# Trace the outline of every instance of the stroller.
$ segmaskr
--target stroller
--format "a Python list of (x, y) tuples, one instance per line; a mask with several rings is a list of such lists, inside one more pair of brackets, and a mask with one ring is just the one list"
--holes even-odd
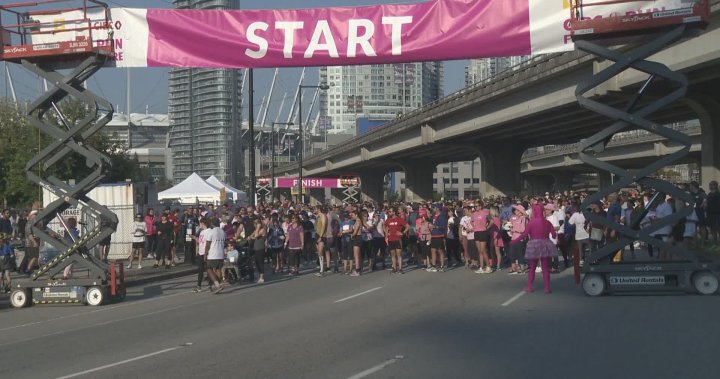
[(223, 270), (223, 274), (227, 281), (232, 284), (240, 282), (247, 279), (250, 283), (254, 281), (254, 273), (252, 265), (252, 257), (248, 246), (237, 247), (233, 250), (227, 253)]

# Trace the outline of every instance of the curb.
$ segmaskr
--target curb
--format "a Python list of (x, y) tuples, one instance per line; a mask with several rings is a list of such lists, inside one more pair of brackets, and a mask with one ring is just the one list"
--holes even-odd
[(182, 265), (186, 267), (177, 267), (169, 272), (153, 276), (143, 277), (135, 279), (127, 279), (126, 277), (125, 284), (126, 287), (133, 287), (154, 282), (182, 277), (197, 273), (197, 266), (193, 265), (187, 265), (189, 266)]

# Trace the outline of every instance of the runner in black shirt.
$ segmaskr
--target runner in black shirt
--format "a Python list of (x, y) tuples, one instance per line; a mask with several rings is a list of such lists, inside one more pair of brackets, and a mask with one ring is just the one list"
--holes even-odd
[(718, 181), (711, 181), (709, 185), (709, 192), (707, 195), (705, 212), (706, 210), (706, 220), (712, 236), (713, 243), (717, 244), (720, 230), (720, 192), (718, 192)]

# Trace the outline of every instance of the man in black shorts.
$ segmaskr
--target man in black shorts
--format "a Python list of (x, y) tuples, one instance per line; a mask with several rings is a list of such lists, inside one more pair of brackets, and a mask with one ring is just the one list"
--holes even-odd
[(719, 240), (720, 228), (720, 193), (718, 189), (718, 181), (711, 181), (709, 184), (709, 191), (707, 195), (705, 208), (706, 214), (706, 221), (710, 231), (713, 243), (717, 244)]
[(431, 239), (431, 264), (436, 267), (439, 260), (439, 268), (430, 271), (433, 272), (438, 272), (436, 271), (445, 272), (445, 240), (447, 229), (447, 216), (445, 212), (443, 212), (442, 206), (437, 204), (434, 209), (434, 214), (432, 222)]

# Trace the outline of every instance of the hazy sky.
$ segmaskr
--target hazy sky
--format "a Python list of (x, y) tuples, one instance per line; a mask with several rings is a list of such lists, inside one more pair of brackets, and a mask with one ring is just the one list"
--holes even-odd
[[(144, 113), (147, 109), (149, 113), (167, 113), (167, 88), (168, 68), (134, 68), (130, 70), (131, 84), (131, 113)], [(351, 0), (240, 0), (241, 8), (252, 9), (285, 9), (364, 5), (394, 3), (414, 3), (419, 1)], [(117, 110), (126, 113), (126, 69), (103, 69), (88, 81), (88, 87), (93, 91), (110, 100)], [(286, 121), (289, 104), (297, 88), (301, 69), (297, 68), (280, 69), (268, 115), (269, 120), (274, 120), (283, 97), (283, 93), (287, 93), (288, 98), (281, 116), (281, 121)], [(34, 99), (38, 96), (41, 85), (36, 78), (27, 74), (23, 68), (18, 65), (8, 63), (18, 97), (22, 99)], [(467, 59), (462, 61), (445, 62), (445, 95), (449, 94), (462, 88), (464, 81), (464, 68), (468, 63)], [(274, 69), (255, 69), (255, 98), (256, 120), (258, 110), (264, 96), (268, 94)], [(162, 0), (104, 0), (113, 7), (168, 8), (172, 6), (170, 1)], [(317, 84), (318, 68), (307, 68), (304, 84), (311, 85)], [(3, 74), (0, 83), (1, 96), (8, 94), (8, 86), (3, 67)], [(307, 89), (303, 97), (303, 103), (313, 96)]]

